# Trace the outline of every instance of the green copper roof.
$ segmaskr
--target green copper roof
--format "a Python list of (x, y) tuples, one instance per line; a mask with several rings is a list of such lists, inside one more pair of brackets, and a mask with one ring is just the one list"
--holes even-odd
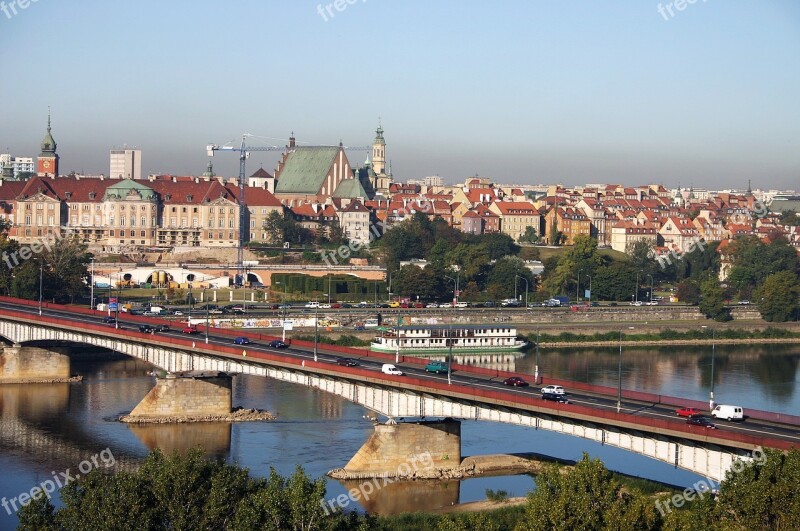
[(51, 129), (50, 116), (48, 112), (48, 121), (47, 132), (41, 143), (41, 156), (50, 156), (55, 153), (57, 145), (51, 134)]
[(339, 152), (340, 147), (298, 147), (288, 155), (284, 166), (279, 175), (275, 193), (317, 194), (324, 183), (325, 179)]
[(103, 200), (123, 200), (130, 195), (137, 194), (141, 196), (141, 200), (146, 200), (151, 201), (156, 200), (156, 192), (147, 186), (130, 179), (123, 179), (116, 183), (106, 188)]
[(343, 179), (337, 187), (333, 194), (333, 197), (340, 198), (369, 198), (368, 194), (358, 179)]

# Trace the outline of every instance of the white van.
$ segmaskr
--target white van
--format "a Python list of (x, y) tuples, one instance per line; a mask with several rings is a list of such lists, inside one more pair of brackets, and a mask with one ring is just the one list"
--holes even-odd
[(728, 421), (735, 420), (743, 420), (744, 418), (743, 410), (741, 407), (732, 405), (717, 405), (713, 410), (711, 414), (715, 418), (720, 419), (718, 418), (727, 419)]
[(394, 365), (386, 363), (382, 365), (382, 373), (390, 375), (398, 375), (400, 376), (405, 374)]

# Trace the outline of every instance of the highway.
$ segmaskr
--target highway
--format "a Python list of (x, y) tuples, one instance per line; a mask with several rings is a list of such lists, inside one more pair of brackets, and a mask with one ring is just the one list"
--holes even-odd
[[(749, 435), (776, 438), (800, 444), (800, 426), (788, 425), (753, 419), (736, 422), (711, 419), (720, 431), (731, 431)], [(471, 387), (516, 393), (522, 396), (541, 397), (541, 392), (538, 386), (508, 387), (501, 382), (507, 375), (496, 377), (471, 372), (467, 369), (451, 372), (451, 381), (455, 384), (463, 384)], [(656, 404), (624, 399), (621, 404), (621, 412), (643, 417), (655, 418), (685, 425), (685, 419), (676, 416), (674, 408)], [(571, 403), (588, 407), (610, 411), (617, 411), (617, 397), (584, 391), (571, 391), (567, 388), (567, 397)], [(257, 340), (245, 347), (250, 352), (264, 352), (294, 357), (298, 359), (313, 360), (314, 356), (310, 349), (293, 347), (278, 349), (267, 347), (268, 340)], [(95, 316), (44, 307), (42, 314), (64, 320), (74, 325), (82, 323), (102, 324), (103, 314)], [(408, 375), (424, 380), (447, 382), (447, 375), (427, 373), (420, 364), (398, 363), (398, 367)], [(331, 370), (347, 374), (348, 368), (337, 365), (337, 359), (342, 355), (325, 350), (325, 344), (318, 344), (318, 361), (331, 364)], [(359, 363), (359, 368), (374, 372), (378, 375), (385, 360), (368, 357), (366, 351), (363, 356), (349, 355)], [(38, 308), (1, 301), (0, 308), (38, 317)], [(120, 325), (121, 329), (138, 331), (139, 324), (153, 322), (153, 318), (136, 317), (136, 321), (127, 321), (125, 313), (120, 313)], [(209, 336), (209, 345), (231, 346), (233, 342), (232, 336), (216, 333), (211, 329)], [(163, 321), (173, 326), (172, 330), (155, 335), (188, 338), (182, 331), (183, 323)], [(199, 343), (205, 343), (205, 334), (191, 336)], [(707, 428), (692, 425), (692, 429), (702, 434)], [(529, 381), (533, 381), (533, 375), (517, 374)], [(243, 337), (254, 333), (242, 331)], [(543, 406), (554, 404), (543, 400)], [(405, 376), (396, 376), (399, 380)]]

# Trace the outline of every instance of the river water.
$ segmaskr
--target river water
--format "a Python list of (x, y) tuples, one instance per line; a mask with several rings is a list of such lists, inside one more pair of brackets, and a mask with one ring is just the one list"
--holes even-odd
[[(312, 478), (346, 464), (373, 431), (365, 409), (324, 392), (258, 377), (242, 376), (234, 378), (234, 405), (268, 410), (278, 415), (277, 421), (233, 424), (211, 423), (178, 425), (128, 426), (114, 420), (130, 410), (151, 390), (155, 380), (147, 373), (153, 368), (139, 360), (126, 359), (73, 361), (73, 371), (85, 377), (80, 384), (0, 385), (0, 497), (11, 499), (69, 468), (74, 473), (82, 462), (87, 469), (92, 457), (107, 448), (114, 456), (117, 468), (133, 467), (155, 446), (168, 451), (201, 445), (206, 452), (249, 468), (253, 476), (267, 476), (271, 467), (289, 476), (299, 463)], [(715, 395), (719, 403), (731, 402), (752, 408), (800, 414), (798, 371), (800, 348), (781, 346), (719, 346), (714, 357)], [(563, 459), (579, 460), (583, 452), (602, 459), (611, 470), (683, 486), (696, 482), (699, 476), (640, 456), (573, 437), (501, 424), (464, 421), (462, 425), (463, 455), (523, 452), (535, 452)], [(706, 401), (711, 381), (711, 348), (664, 347), (660, 348), (626, 348), (622, 355), (623, 387)], [(398, 483), (380, 489), (373, 498), (359, 506), (354, 502), (347, 507), (385, 513), (425, 510), (484, 498), (486, 489), (505, 490), (512, 496), (523, 496), (535, 486), (532, 476), (474, 478), (460, 482)], [(538, 359), (542, 375), (612, 386), (617, 384), (618, 349), (612, 348), (542, 350)], [(537, 357), (532, 351), (522, 356), (482, 357), (480, 365), (516, 371), (523, 375), (533, 373)], [(0, 509), (0, 529), (13, 529), (18, 521), (11, 505)], [(357, 485), (328, 480), (328, 500)]]

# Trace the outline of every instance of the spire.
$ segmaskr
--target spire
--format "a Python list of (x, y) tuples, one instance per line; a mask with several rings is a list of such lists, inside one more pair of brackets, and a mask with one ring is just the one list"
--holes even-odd
[(202, 176), (206, 178), (213, 178), (215, 175), (213, 169), (213, 165), (211, 161), (209, 161), (207, 165), (207, 169), (206, 172), (204, 172)]
[(752, 195), (751, 181), (752, 180), (748, 179), (748, 184), (747, 193), (748, 195)]
[(41, 148), (42, 156), (51, 156), (55, 153), (57, 145), (52, 136), (51, 131), (51, 119), (50, 108), (48, 108), (47, 132), (41, 143)]

